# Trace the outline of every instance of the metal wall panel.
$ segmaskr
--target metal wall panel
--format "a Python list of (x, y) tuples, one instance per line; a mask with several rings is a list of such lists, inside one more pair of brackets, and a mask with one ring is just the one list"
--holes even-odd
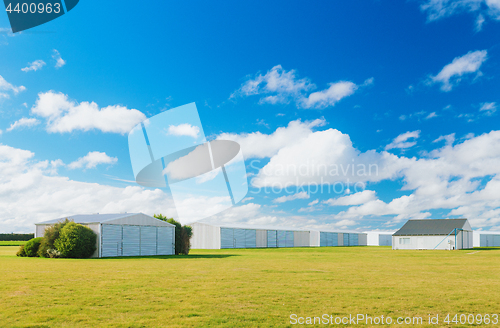
[(122, 238), (122, 226), (118, 225), (102, 225), (102, 250), (101, 257), (114, 257), (122, 255), (122, 244), (121, 246)]
[(140, 256), (140, 226), (135, 226), (123, 225), (123, 256)]
[(338, 233), (338, 246), (344, 246), (344, 242), (343, 244), (344, 238), (344, 233)]
[(157, 227), (157, 255), (171, 255), (175, 254), (175, 240), (174, 236), (175, 232), (175, 228), (171, 227)]
[(294, 232), (292, 231), (286, 231), (286, 235), (285, 247), (294, 247)]
[(343, 246), (350, 246), (350, 242), (349, 237), (350, 234), (346, 233), (344, 233), (343, 236)]
[(234, 248), (234, 229), (230, 228), (221, 228), (221, 248), (224, 249), (230, 248)]
[(338, 233), (331, 233), (331, 246), (338, 246)]
[(267, 247), (278, 247), (277, 238), (277, 231), (275, 230), (268, 230), (267, 233)]
[(234, 229), (234, 247), (237, 248), (245, 248), (246, 245), (245, 240), (245, 229)]
[(386, 235), (380, 234), (379, 237), (379, 246), (392, 246), (392, 236), (390, 235)]
[(256, 230), (252, 229), (246, 229), (245, 232), (245, 247), (248, 248), (255, 248), (256, 246)]
[(141, 233), (141, 245), (140, 249), (141, 253), (141, 256), (147, 256), (156, 255), (157, 241), (156, 242), (157, 234), (156, 227), (152, 226), (142, 226), (140, 227)]
[(324, 247), (328, 246), (327, 240), (328, 238), (328, 233), (326, 232), (320, 232), (320, 247)]
[(286, 232), (282, 230), (277, 230), (277, 247), (286, 247)]
[(493, 235), (493, 246), (498, 247), (500, 246), (500, 235)]
[(294, 231), (293, 234), (294, 239), (293, 243), (293, 247), (309, 247), (310, 245), (310, 232), (308, 231)]
[(358, 246), (358, 238), (359, 238), (358, 234), (354, 234), (356, 233), (353, 234), (349, 234), (349, 246)]
[(256, 247), (267, 247), (267, 230), (256, 230)]

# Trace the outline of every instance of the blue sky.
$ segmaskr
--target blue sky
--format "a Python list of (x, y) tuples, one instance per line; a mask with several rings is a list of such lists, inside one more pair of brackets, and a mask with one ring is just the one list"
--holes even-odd
[[(429, 1), (298, 2), (170, 1), (137, 3), (130, 1), (96, 3), (84, 1), (67, 14), (41, 26), (12, 35), (6, 13), (0, 15), (0, 175), (0, 232), (32, 232), (34, 223), (76, 213), (133, 212), (176, 214), (165, 191), (139, 187), (135, 184), (128, 151), (127, 132), (131, 124), (174, 107), (195, 102), (207, 137), (238, 140), (246, 160), (250, 188), (246, 201), (209, 219), (230, 222), (360, 230), (394, 230), (411, 218), (468, 217), (476, 229), (500, 229), (500, 159), (498, 123), (500, 56), (500, 3), (496, 1)], [(327, 176), (328, 183), (340, 182), (344, 187), (343, 192), (316, 193), (295, 188), (293, 192), (265, 193), (262, 188), (273, 183), (296, 183), (298, 177), (271, 172), (282, 164), (314, 166), (318, 162), (330, 167), (341, 164), (378, 165), (379, 175), (369, 177)], [(299, 179), (305, 186), (317, 183), (321, 177), (303, 176)], [(102, 121), (104, 113), (113, 108), (115, 112)], [(354, 190), (352, 181), (364, 186)]]

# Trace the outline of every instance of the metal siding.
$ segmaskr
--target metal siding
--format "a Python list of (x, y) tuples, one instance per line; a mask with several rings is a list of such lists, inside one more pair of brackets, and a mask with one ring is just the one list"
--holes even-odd
[(230, 248), (234, 248), (234, 229), (228, 228), (221, 228), (221, 248), (224, 249)]
[(268, 230), (267, 233), (267, 247), (278, 247), (277, 238), (277, 231), (275, 230)]
[(294, 247), (294, 235), (293, 231), (286, 231), (286, 235), (285, 247)]
[(157, 227), (157, 255), (171, 255), (175, 254), (175, 248), (174, 229), (176, 228), (170, 227)]
[(122, 255), (122, 226), (118, 225), (102, 225), (102, 252), (101, 257), (114, 257)]
[(156, 255), (156, 242), (157, 244), (156, 237), (156, 227), (152, 226), (142, 226), (140, 227), (141, 233), (140, 232), (141, 240), (141, 246), (140, 248), (141, 256), (145, 256)]
[(256, 247), (261, 247), (259, 248), (266, 247), (267, 247), (267, 231), (265, 230), (256, 230)]
[(192, 228), (191, 249), (221, 249), (221, 244), (220, 227), (196, 222), (190, 225)]
[(245, 243), (245, 229), (234, 229), (234, 247), (237, 248), (245, 248), (246, 244)]
[(338, 246), (338, 233), (331, 233), (332, 245), (333, 246)]
[(344, 241), (343, 235), (344, 237), (344, 233), (338, 233), (338, 246), (344, 246), (343, 239)]
[(320, 232), (320, 247), (326, 247), (327, 245), (327, 234), (329, 233), (325, 232)]
[(386, 235), (380, 234), (379, 237), (379, 246), (392, 246), (392, 236), (390, 235)]
[(358, 246), (358, 242), (359, 238), (358, 234), (354, 234), (356, 233), (353, 234), (349, 234), (349, 246)]
[(493, 246), (498, 247), (500, 246), (500, 235), (493, 235)]
[(277, 230), (277, 247), (286, 247), (286, 232), (282, 230)]
[(123, 228), (123, 256), (137, 256), (141, 255), (140, 248), (140, 226), (134, 226), (124, 225)]
[(256, 246), (256, 230), (252, 229), (246, 229), (245, 232), (245, 247), (248, 248), (255, 248)]
[(343, 236), (343, 246), (350, 246), (349, 239), (349, 235), (348, 233), (344, 233)]
[(308, 231), (294, 231), (293, 234), (294, 239), (293, 244), (294, 247), (309, 247), (310, 245), (310, 232)]

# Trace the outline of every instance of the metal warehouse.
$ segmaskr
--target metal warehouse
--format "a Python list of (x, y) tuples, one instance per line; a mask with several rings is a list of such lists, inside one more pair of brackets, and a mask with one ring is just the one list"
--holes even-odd
[(366, 245), (366, 234), (355, 232), (314, 231), (294, 228), (274, 227), (262, 227), (238, 225), (217, 225), (199, 222), (192, 223), (193, 235), (191, 241), (192, 249), (219, 249), (242, 248), (308, 247), (311, 246), (351, 246)]
[(392, 246), (392, 235), (396, 232), (392, 231), (391, 232), (385, 231), (366, 231), (367, 237), (367, 245), (370, 246)]
[(473, 248), (473, 234), (472, 229), (467, 219), (416, 219), (407, 221), (404, 226), (393, 235), (392, 244), (392, 249), (444, 249), (448, 250), (457, 249), (466, 249)]
[(141, 213), (123, 213), (121, 214), (105, 214), (75, 215), (53, 220), (37, 223), (36, 228), (35, 236), (39, 238), (43, 236), (47, 227), (66, 219), (87, 226), (97, 234), (97, 240), (96, 251), (92, 257), (140, 256), (165, 255), (173, 255), (175, 252), (175, 226), (166, 222)]
[(474, 247), (500, 247), (500, 231), (474, 231)]

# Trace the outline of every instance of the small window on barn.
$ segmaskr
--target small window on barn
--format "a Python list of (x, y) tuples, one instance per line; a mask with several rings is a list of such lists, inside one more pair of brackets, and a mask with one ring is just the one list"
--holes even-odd
[(399, 241), (400, 244), (410, 244), (410, 238), (400, 238)]

